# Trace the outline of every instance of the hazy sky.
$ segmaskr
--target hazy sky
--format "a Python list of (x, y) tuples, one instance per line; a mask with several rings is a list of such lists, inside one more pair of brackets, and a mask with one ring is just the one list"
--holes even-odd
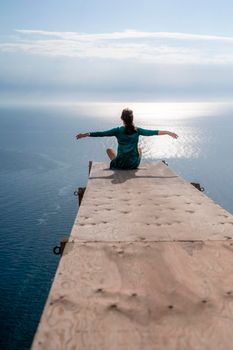
[(112, 101), (153, 101), (166, 100), (170, 101), (201, 100), (231, 100), (233, 89), (233, 1), (199, 0), (120, 0), (116, 1), (104, 0), (0, 0), (0, 101), (13, 100), (30, 101), (37, 100), (68, 100), (83, 101), (87, 100)]

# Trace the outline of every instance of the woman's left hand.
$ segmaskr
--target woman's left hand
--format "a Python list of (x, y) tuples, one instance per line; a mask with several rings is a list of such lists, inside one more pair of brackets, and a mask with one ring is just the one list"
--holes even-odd
[(76, 139), (84, 138), (85, 137), (89, 136), (89, 133), (80, 133), (76, 135)]

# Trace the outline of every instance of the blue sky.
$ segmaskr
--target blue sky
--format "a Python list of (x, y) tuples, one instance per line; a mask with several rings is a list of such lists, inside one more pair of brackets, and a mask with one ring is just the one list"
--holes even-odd
[(121, 101), (230, 100), (233, 88), (233, 27), (232, 22), (233, 2), (225, 0), (221, 1), (161, 0), (128, 1), (84, 0), (48, 0), (44, 1), (22, 0), (0, 0), (0, 101), (44, 100), (105, 101)]

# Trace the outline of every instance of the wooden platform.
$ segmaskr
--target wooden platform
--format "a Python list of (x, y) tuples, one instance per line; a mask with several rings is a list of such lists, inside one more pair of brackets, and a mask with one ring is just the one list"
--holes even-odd
[(43, 349), (140, 350), (186, 350), (203, 349), (232, 350), (233, 335), (233, 216), (174, 173), (161, 162), (143, 165), (136, 171), (111, 171), (106, 164), (98, 163), (93, 164), (86, 191), (69, 239), (62, 257), (32, 346), (32, 350)]

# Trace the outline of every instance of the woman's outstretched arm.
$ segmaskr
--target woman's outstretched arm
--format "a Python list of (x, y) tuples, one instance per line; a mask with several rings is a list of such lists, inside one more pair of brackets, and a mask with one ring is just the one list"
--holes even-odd
[(116, 136), (118, 134), (119, 130), (118, 126), (117, 128), (115, 128), (105, 131), (94, 132), (84, 133), (80, 133), (76, 135), (77, 140), (78, 139), (90, 136), (93, 137), (97, 137), (112, 136)]
[(170, 136), (174, 138), (178, 138), (178, 135), (174, 133), (169, 131), (159, 130), (152, 130), (140, 128), (137, 128), (138, 134), (143, 136), (147, 136), (162, 135), (166, 135)]

